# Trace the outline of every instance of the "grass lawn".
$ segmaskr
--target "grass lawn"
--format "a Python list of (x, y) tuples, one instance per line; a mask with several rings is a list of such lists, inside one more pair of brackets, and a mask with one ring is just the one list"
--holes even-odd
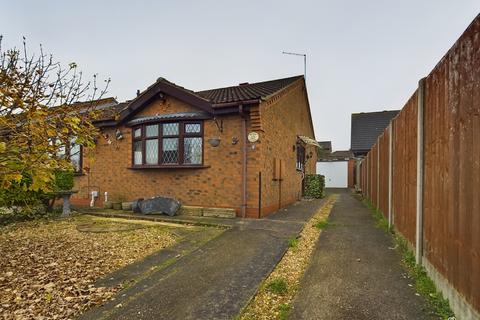
[[(65, 319), (72, 318), (91, 307), (102, 303), (113, 295), (121, 287), (107, 288), (94, 286), (94, 282), (109, 273), (144, 257), (154, 252), (172, 245), (179, 237), (174, 234), (175, 226), (150, 222), (104, 218), (82, 215), (67, 219), (46, 221), (35, 221), (13, 224), (0, 228), (0, 319), (25, 319), (34, 318)], [(184, 228), (194, 228), (187, 226), (177, 226)]]

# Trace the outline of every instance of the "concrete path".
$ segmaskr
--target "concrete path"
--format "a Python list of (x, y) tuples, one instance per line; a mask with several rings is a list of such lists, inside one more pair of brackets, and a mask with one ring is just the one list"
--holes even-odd
[(400, 264), (400, 257), (396, 250), (391, 249), (394, 245), (390, 236), (375, 227), (375, 223), (370, 211), (351, 195), (350, 191), (340, 192), (339, 199), (334, 206), (330, 218), (330, 223), (322, 233), (314, 253), (313, 259), (303, 278), (290, 315), (291, 319), (434, 319), (427, 311), (425, 301), (420, 297), (416, 295)]
[[(231, 228), (189, 253), (179, 257), (173, 263), (171, 250), (146, 260), (148, 268), (144, 268), (142, 263), (128, 270), (121, 270), (116, 274), (124, 281), (128, 280), (128, 274), (135, 274), (139, 280), (129, 288), (123, 290), (110, 302), (83, 315), (82, 319), (230, 319), (236, 316), (254, 294), (258, 286), (276, 265), (288, 248), (288, 239), (300, 233), (304, 225), (322, 204), (323, 200), (299, 202), (284, 209), (270, 218), (258, 220), (244, 219), (234, 219), (230, 221)], [(142, 277), (137, 273), (145, 269), (153, 270)]]

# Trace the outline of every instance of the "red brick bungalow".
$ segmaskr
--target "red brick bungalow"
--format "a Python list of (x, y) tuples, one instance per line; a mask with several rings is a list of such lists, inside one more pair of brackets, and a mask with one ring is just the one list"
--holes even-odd
[(303, 75), (252, 84), (244, 83), (237, 86), (194, 92), (161, 78), (131, 101), (119, 104), (106, 103), (105, 110), (120, 111), (114, 118), (113, 113), (96, 123), (102, 132), (95, 149), (84, 151), (80, 158), (82, 171), (75, 178), (75, 189), (79, 191), (73, 198), (73, 203), (89, 203), (91, 191), (98, 191), (95, 206), (102, 206), (104, 193), (108, 192), (109, 200), (126, 201), (158, 195), (177, 198), (183, 205), (213, 208), (227, 208), (235, 210), (237, 216), (252, 217), (256, 218), (265, 216), (299, 199), (302, 194), (302, 178), (305, 173), (315, 173), (316, 155), (315, 138), (307, 92)]

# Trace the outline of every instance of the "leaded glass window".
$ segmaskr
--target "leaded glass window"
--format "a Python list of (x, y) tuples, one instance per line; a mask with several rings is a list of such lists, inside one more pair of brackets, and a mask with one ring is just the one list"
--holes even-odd
[(162, 163), (165, 164), (177, 164), (178, 162), (178, 138), (164, 138), (163, 141), (162, 151), (163, 151)]
[(163, 129), (163, 136), (175, 136), (179, 134), (179, 123), (165, 123), (162, 125)]
[(136, 141), (135, 140), (133, 149), (134, 155), (134, 165), (139, 165), (143, 164), (142, 160), (143, 156), (142, 147), (142, 141)]
[(141, 128), (136, 128), (134, 131), (134, 138), (141, 138), (142, 134), (142, 132)]
[(201, 125), (199, 123), (195, 123), (193, 124), (185, 124), (185, 133), (200, 133), (201, 131)]
[(157, 137), (158, 135), (158, 124), (154, 124), (156, 125), (147, 125), (146, 128), (146, 137)]
[(184, 163), (187, 164), (201, 164), (202, 162), (202, 138), (200, 137), (185, 137), (184, 140)]
[(203, 165), (203, 123), (199, 121), (188, 122), (184, 122), (168, 122), (142, 125), (132, 129), (133, 135), (133, 165), (149, 167), (156, 166), (183, 166)]
[(158, 164), (158, 152), (159, 154), (158, 145), (158, 140), (156, 139), (148, 139), (150, 140), (146, 140), (145, 147), (145, 160), (146, 164), (152, 165), (153, 164)]

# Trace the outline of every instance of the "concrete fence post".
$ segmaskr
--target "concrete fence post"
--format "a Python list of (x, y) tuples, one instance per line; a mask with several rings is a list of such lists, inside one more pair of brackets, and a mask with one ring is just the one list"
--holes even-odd
[(390, 122), (388, 129), (389, 135), (389, 158), (388, 169), (388, 224), (390, 228), (393, 224), (392, 201), (392, 189), (393, 183), (392, 179), (393, 175), (393, 122)]
[(416, 263), (420, 265), (422, 264), (423, 250), (423, 180), (424, 158), (424, 115), (425, 93), (425, 78), (423, 78), (418, 82), (417, 103), (417, 159), (416, 182)]

